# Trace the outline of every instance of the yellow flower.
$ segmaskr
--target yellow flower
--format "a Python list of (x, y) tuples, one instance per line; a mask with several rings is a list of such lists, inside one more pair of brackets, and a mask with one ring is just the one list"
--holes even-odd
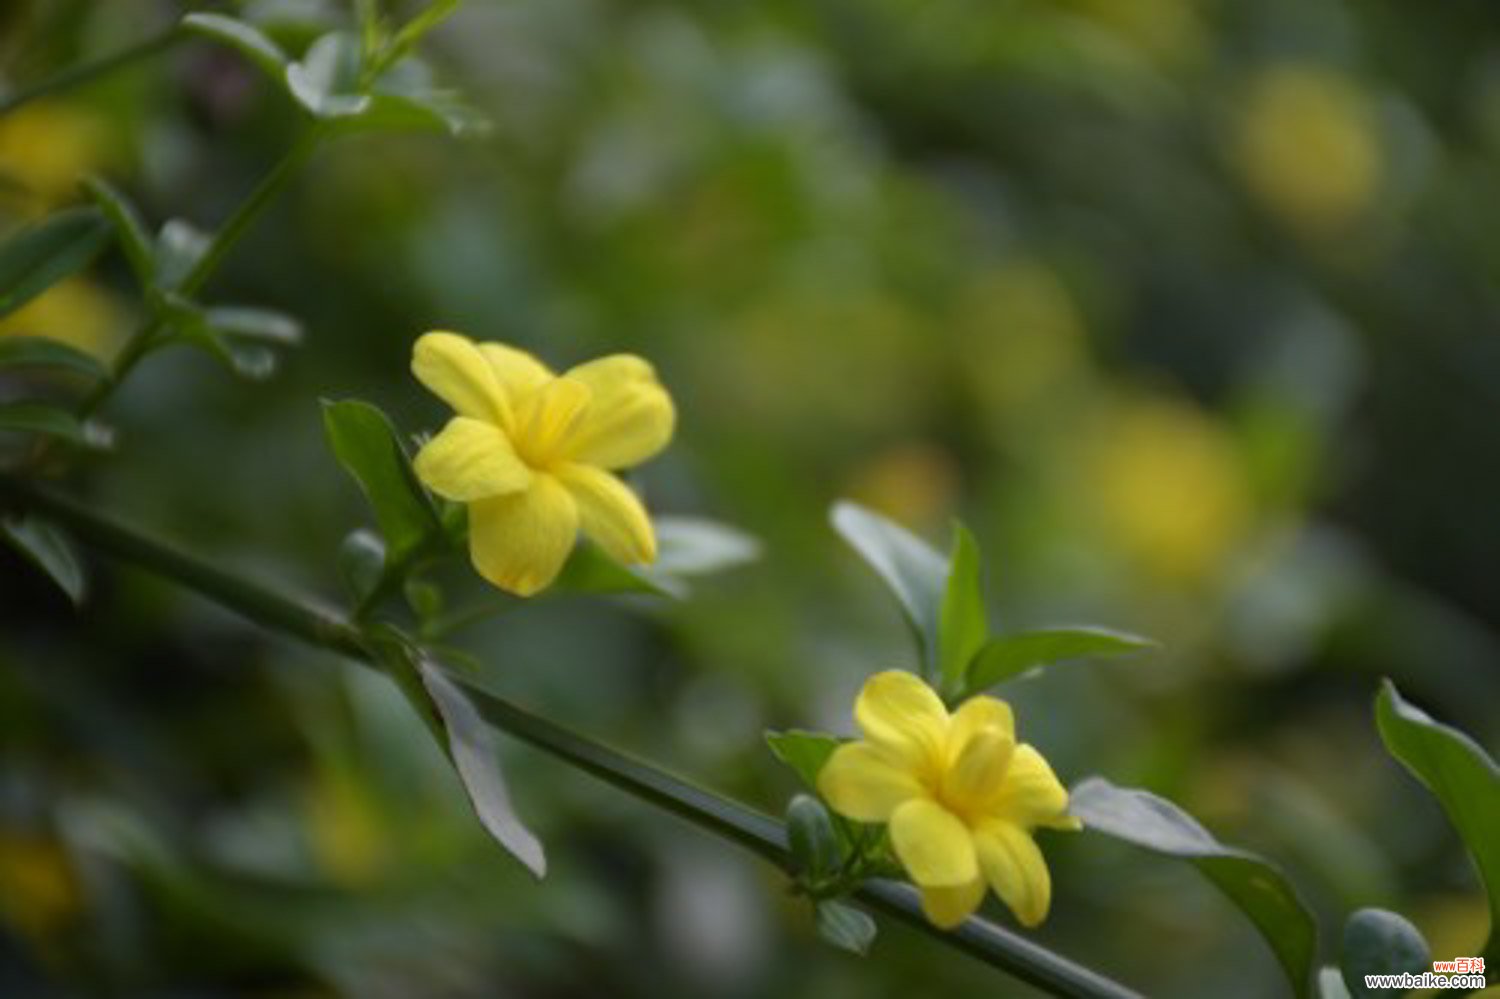
[(642, 462), (665, 447), (674, 429), (675, 408), (648, 361), (625, 353), (601, 358), (556, 375), (530, 354), (499, 343), (476, 343), (450, 332), (429, 332), (416, 341), (412, 365), (414, 375), (458, 413), (418, 454), (413, 465), (419, 478), (439, 496), (468, 504), (471, 559), (477, 571), (496, 586), (521, 596), (533, 595), (554, 581), (582, 529), (616, 560), (634, 565), (655, 560), (656, 540), (650, 519), (636, 495), (611, 471)]
[(819, 791), (836, 811), (856, 821), (889, 823), (890, 840), (900, 862), (921, 892), (924, 912), (938, 927), (953, 928), (978, 908), (988, 884), (1025, 927), (1037, 926), (1050, 907), (1051, 883), (1046, 863), (1031, 834), (1039, 825), (1076, 831), (1082, 823), (1067, 814), (1068, 795), (1043, 757), (1029, 744), (1016, 745), (1012, 711), (1007, 703), (989, 696), (973, 696), (950, 715), (937, 695), (921, 680), (903, 671), (886, 671), (869, 678), (856, 701), (853, 716), (866, 738), (839, 746), (819, 775)]

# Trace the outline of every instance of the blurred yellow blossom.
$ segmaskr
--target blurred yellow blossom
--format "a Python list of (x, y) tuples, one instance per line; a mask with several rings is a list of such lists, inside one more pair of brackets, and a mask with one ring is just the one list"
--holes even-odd
[(895, 445), (878, 454), (869, 462), (856, 469), (847, 495), (904, 524), (927, 524), (941, 521), (953, 508), (958, 490), (958, 468), (951, 453), (935, 444), (917, 441)]
[(954, 320), (959, 331), (964, 365), (961, 375), (970, 381), (988, 419), (1002, 421), (1033, 404), (1051, 400), (1057, 388), (1086, 365), (1084, 320), (1065, 286), (1051, 269), (1034, 261), (1018, 260), (994, 266), (972, 281), (957, 300)]
[(1334, 71), (1312, 66), (1281, 66), (1264, 71), (1250, 83), (1236, 141), (1237, 162), (1251, 191), (1292, 226), (1315, 234), (1343, 227), (1361, 215), (1376, 197), (1383, 171), (1381, 147), (1368, 102), (1351, 81)]
[(97, 167), (104, 153), (104, 132), (97, 117), (72, 105), (46, 101), (34, 101), (0, 117), (0, 177), (20, 187), (43, 207), (65, 200), (74, 193), (82, 175)]
[(13, 335), (44, 337), (61, 341), (97, 356), (106, 356), (121, 326), (122, 308), (114, 296), (83, 278), (73, 277), (56, 284), (15, 312), (0, 319), (0, 336)]
[(48, 938), (64, 927), (79, 914), (82, 904), (79, 886), (65, 850), (56, 840), (36, 834), (11, 830), (0, 830), (0, 912), (11, 925), (34, 939)]
[(415, 343), (412, 367), (414, 375), (458, 413), (417, 455), (414, 465), (418, 477), (439, 496), (468, 504), (471, 559), (477, 571), (494, 585), (521, 596), (533, 595), (555, 580), (582, 529), (618, 561), (634, 564), (654, 562), (657, 545), (651, 521), (637, 496), (611, 471), (640, 463), (666, 447), (675, 425), (674, 405), (648, 361), (623, 353), (588, 362), (557, 376), (529, 353), (498, 343), (476, 343), (451, 332), (429, 332)]
[(1106, 543), (1133, 560), (1138, 567), (1168, 582), (1193, 582), (1223, 563), (1250, 527), (1253, 519), (1250, 484), (1228, 432), (1190, 403), (1165, 398), (1142, 397), (1104, 406), (1091, 422), (1078, 470), (1082, 480), (1078, 489)]
[(305, 798), (308, 831), (313, 849), (322, 866), (338, 883), (348, 886), (367, 884), (379, 873), (386, 856), (386, 829), (372, 796), (359, 781), (357, 774), (343, 770), (333, 769), (319, 774), (309, 787)]
[(1043, 757), (1030, 745), (1016, 743), (1013, 715), (1008, 703), (986, 696), (972, 697), (951, 714), (929, 686), (909, 672), (886, 671), (869, 678), (857, 699), (853, 714), (865, 738), (838, 747), (819, 776), (819, 790), (836, 811), (856, 821), (889, 823), (890, 841), (905, 870), (921, 891), (924, 911), (933, 924), (953, 928), (978, 908), (989, 885), (1025, 926), (1038, 926), (1050, 908), (1051, 886), (1049, 871), (1032, 833), (1039, 826), (1071, 830), (1081, 828), (1079, 820), (1067, 814), (1068, 794)]

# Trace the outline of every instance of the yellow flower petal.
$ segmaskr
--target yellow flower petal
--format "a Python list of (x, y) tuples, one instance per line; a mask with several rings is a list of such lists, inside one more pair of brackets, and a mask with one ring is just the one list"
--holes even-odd
[(986, 812), (991, 804), (1004, 791), (1006, 774), (1015, 746), (1013, 737), (996, 726), (988, 726), (975, 733), (964, 745), (960, 754), (944, 772), (942, 779), (942, 800), (961, 814), (967, 816), (977, 816)]
[(863, 742), (843, 744), (831, 755), (818, 776), (818, 790), (835, 811), (851, 819), (866, 822), (886, 822), (900, 805), (925, 793), (915, 776), (897, 765), (873, 745)]
[(599, 468), (578, 464), (566, 464), (555, 468), (554, 473), (570, 492), (578, 506), (582, 531), (591, 537), (612, 557), (625, 564), (641, 564), (653, 562), (656, 556), (656, 542), (652, 524), (638, 497), (616, 476)]
[(414, 460), (413, 467), (420, 480), (438, 494), (454, 501), (470, 501), (511, 493), (526, 488), (532, 480), (532, 472), (515, 454), (505, 433), (494, 424), (463, 416), (452, 418), (445, 428), (424, 446)]
[(549, 585), (561, 570), (576, 540), (578, 528), (578, 507), (565, 487), (551, 475), (536, 475), (527, 491), (477, 501), (469, 505), (470, 556), (477, 571), (494, 585), (520, 596), (530, 596)]
[[(992, 814), (1025, 828), (1030, 828), (1040, 824), (1054, 825), (1067, 818), (1065, 814), (1068, 801), (1067, 792), (1047, 762), (1036, 749), (1027, 743), (1015, 748), (1000, 792), (994, 803)], [(1071, 823), (1062, 821), (1061, 828), (1072, 828)]]
[(562, 456), (561, 445), (590, 405), (591, 391), (582, 383), (565, 377), (552, 379), (524, 400), (517, 412), (517, 429), (515, 440), (518, 452), (534, 467), (549, 467), (557, 464)]
[(465, 337), (450, 332), (434, 331), (425, 334), (416, 341), (413, 350), (412, 371), (419, 381), (461, 415), (493, 423), (502, 427), (509, 426), (509, 411), (491, 367), (475, 345)]
[(971, 883), (955, 887), (925, 887), (920, 889), (922, 908), (928, 919), (935, 925), (943, 929), (952, 929), (977, 910), (984, 897), (986, 883), (982, 877), (976, 877)]
[(856, 722), (868, 740), (900, 758), (920, 774), (942, 765), (941, 755), (949, 716), (942, 702), (929, 686), (911, 673), (892, 669), (872, 676), (865, 684), (856, 700), (854, 712)]
[(951, 887), (969, 884), (979, 873), (972, 834), (960, 819), (934, 801), (924, 798), (913, 798), (901, 804), (891, 815), (889, 829), (892, 845), (910, 878), (921, 887)]
[(1045, 919), (1050, 905), (1051, 882), (1049, 872), (1042, 854), (1030, 835), (1018, 827), (1006, 822), (985, 823), (974, 837), (974, 844), (985, 879), (1025, 927), (1035, 927)]
[(513, 411), (518, 411), (526, 400), (556, 376), (544, 363), (528, 352), (498, 342), (485, 342), (477, 345), (479, 351), (491, 367), (501, 391)]
[(967, 700), (953, 713), (948, 732), (946, 748), (948, 761), (956, 761), (963, 752), (967, 741), (975, 734), (988, 728), (996, 729), (1013, 740), (1016, 733), (1012, 709), (1006, 702), (987, 695), (978, 695)]
[(650, 363), (633, 355), (619, 354), (598, 359), (570, 369), (563, 377), (579, 381), (590, 389), (593, 401), (568, 442), (568, 456), (573, 460), (612, 469), (635, 465), (649, 458), (665, 447), (672, 435), (675, 424), (675, 410), (669, 395), (659, 382)]

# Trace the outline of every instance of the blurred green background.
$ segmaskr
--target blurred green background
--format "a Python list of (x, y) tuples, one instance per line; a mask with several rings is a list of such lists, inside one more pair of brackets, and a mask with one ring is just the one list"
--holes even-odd
[[(759, 563), (701, 584), (687, 602), (548, 598), (462, 635), (498, 689), (557, 719), (774, 812), (795, 787), (760, 743), (764, 726), (848, 729), (850, 699), (868, 672), (916, 662), (893, 602), (826, 525), (832, 499), (853, 496), (943, 543), (955, 514), (978, 533), (1000, 628), (1087, 621), (1155, 636), (1166, 649), (1127, 662), (1060, 667), (1007, 688), (1022, 729), (1069, 783), (1095, 772), (1174, 797), (1222, 838), (1280, 858), (1333, 935), (1349, 909), (1378, 904), (1410, 915), (1442, 958), (1478, 952), (1487, 918), (1473, 871), (1435, 803), (1381, 750), (1369, 709), (1379, 675), (1493, 750), (1500, 739), (1500, 447), (1500, 15), (1484, 0), (1415, 6), (1398, 0), (700, 0), (473, 0), (425, 46), (431, 62), (493, 122), (485, 137), (357, 136), (328, 147), (234, 253), (210, 297), (282, 309), (304, 320), (308, 340), (267, 384), (239, 382), (201, 353), (155, 355), (106, 411), (122, 443), (70, 483), (90, 503), (253, 574), (331, 595), (338, 541), (367, 514), (322, 442), (319, 397), (369, 397), (412, 433), (436, 429), (444, 412), (406, 373), (412, 339), (435, 326), (522, 345), (558, 366), (624, 349), (653, 359), (681, 409), (678, 440), (638, 478), (654, 510), (714, 515), (763, 539)], [(100, 562), (82, 614), (11, 553), (0, 554), (0, 995), (889, 996), (1030, 991), (903, 928), (887, 927), (867, 961), (826, 949), (778, 876), (749, 857), (508, 741), (507, 768), (520, 811), (548, 843), (553, 873), (538, 885), (486, 838), (422, 725), (380, 680), (270, 637), (155, 579)], [(149, 219), (220, 223), (303, 127), (290, 102), (233, 52), (196, 40), (95, 84), (0, 117), (0, 211), (8, 228), (78, 198), (78, 176), (100, 172), (137, 197)], [(1057, 895), (1040, 940), (1156, 996), (1265, 996), (1283, 989), (1273, 958), (1243, 919), (1189, 869), (1089, 835), (1043, 834)], [(0, 79), (21, 86), (166, 27), (184, 6), (155, 0), (11, 0), (0, 11)], [(124, 262), (115, 254), (3, 321), (3, 332), (56, 336), (109, 356), (137, 312)], [(233, 8), (295, 51), (351, 15), (332, 0), (262, 0)]]

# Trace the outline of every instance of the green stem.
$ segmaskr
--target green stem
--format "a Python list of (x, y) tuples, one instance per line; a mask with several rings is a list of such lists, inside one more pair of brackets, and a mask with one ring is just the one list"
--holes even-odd
[(289, 596), (272, 587), (249, 581), (206, 561), (180, 551), (165, 542), (105, 518), (73, 500), (27, 482), (7, 476), (0, 478), (0, 501), (38, 512), (62, 525), (80, 539), (119, 560), (164, 576), (270, 629), (280, 631), (352, 658), (365, 658), (359, 634), (338, 612)]
[(114, 54), (92, 62), (78, 65), (30, 86), (16, 91), (0, 99), (0, 117), (35, 99), (88, 82), (121, 66), (146, 57), (171, 46), (183, 38), (185, 34), (179, 25), (174, 26)]
[(303, 133), (291, 149), (262, 180), (235, 212), (218, 230), (204, 254), (175, 290), (186, 296), (190, 296), (200, 289), (255, 220), (313, 153), (325, 135), (327, 130), (321, 125), (314, 125)]
[[(189, 297), (204, 284), (255, 220), (315, 150), (325, 133), (323, 127), (315, 126), (304, 133), (287, 154), (258, 185), (219, 230), (202, 256), (175, 290)], [(142, 359), (157, 345), (154, 339), (164, 325), (159, 316), (149, 321), (134, 333), (113, 361), (110, 372), (79, 404), (77, 415), (82, 419), (92, 414), (107, 400)]]
[[(375, 667), (359, 631), (341, 615), (231, 574), (114, 521), (54, 492), (8, 477), (0, 477), (0, 499), (52, 518), (87, 543), (116, 558), (160, 574), (264, 626)], [(582, 736), (457, 677), (486, 718), (497, 727), (622, 790), (743, 847), (786, 870), (791, 866), (784, 829), (778, 821)], [(855, 892), (860, 901), (970, 955), (1054, 995), (1098, 999), (1136, 999), (1138, 994), (1021, 936), (974, 917), (952, 931), (938, 930), (923, 915), (918, 895), (910, 885), (872, 879)]]

